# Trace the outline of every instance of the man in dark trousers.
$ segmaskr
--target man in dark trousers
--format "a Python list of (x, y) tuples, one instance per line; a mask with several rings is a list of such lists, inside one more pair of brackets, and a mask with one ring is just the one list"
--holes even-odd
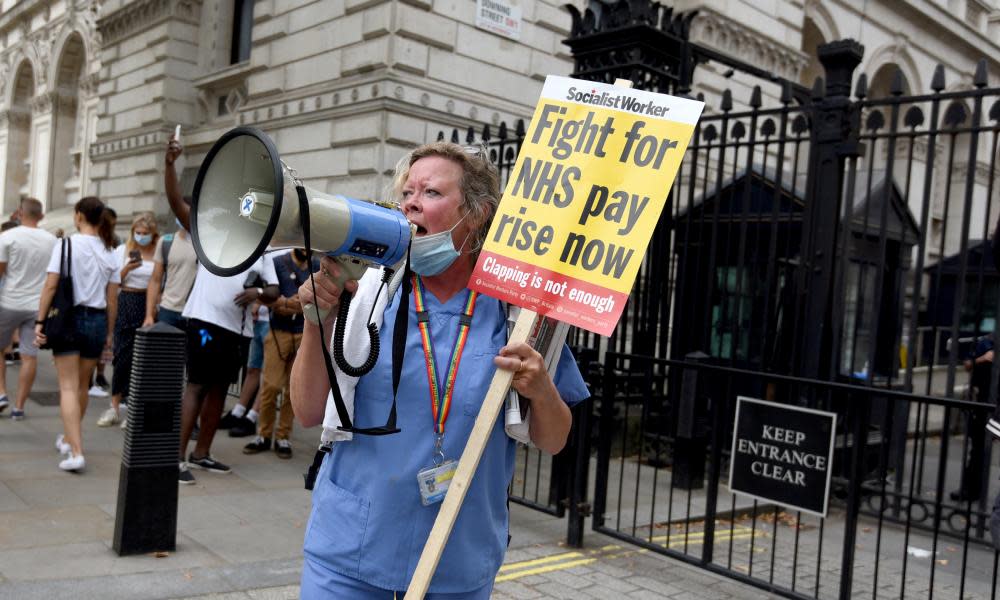
[[(965, 445), (969, 454), (965, 457), (960, 489), (952, 492), (950, 496), (952, 500), (965, 502), (977, 500), (981, 496), (982, 486), (982, 474), (985, 458), (986, 447), (987, 415), (981, 412), (975, 411), (969, 413), (967, 423), (967, 432), (968, 440)], [(968, 399), (975, 402), (988, 403), (993, 362), (994, 348), (993, 334), (989, 333), (978, 338), (972, 352), (963, 364), (970, 375)]]
[[(1000, 495), (998, 495), (994, 503), (990, 520), (991, 534), (994, 548), (1000, 551)], [(1000, 271), (1000, 218), (998, 218), (994, 233), (990, 242), (994, 268)], [(989, 419), (986, 429), (995, 437), (1000, 438), (1000, 415), (995, 408), (993, 417)], [(989, 353), (989, 375), (986, 381), (986, 395), (984, 401), (990, 402), (989, 392), (991, 388), (993, 379), (993, 352), (991, 347)]]

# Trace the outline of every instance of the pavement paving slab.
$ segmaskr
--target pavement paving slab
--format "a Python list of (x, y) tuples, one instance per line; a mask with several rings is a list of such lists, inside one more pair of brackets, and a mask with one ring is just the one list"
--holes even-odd
[[(195, 470), (196, 484), (179, 488), (177, 542), (175, 551), (120, 557), (112, 549), (123, 433), (118, 427), (98, 428), (94, 423), (108, 401), (93, 397), (83, 428), (87, 467), (81, 475), (59, 472), (53, 440), (62, 427), (57, 406), (28, 401), (27, 420), (16, 422), (0, 417), (0, 600), (71, 598), (75, 600), (160, 599), (262, 600), (298, 598), (302, 541), (310, 505), (310, 494), (302, 488), (302, 475), (311, 461), (320, 430), (296, 428), (291, 439), (295, 457), (282, 461), (272, 452), (249, 456), (241, 453), (249, 438), (232, 438), (220, 431), (212, 454), (234, 468), (227, 476)], [(504, 600), (602, 599), (630, 600), (674, 598), (696, 600), (753, 600), (773, 597), (769, 593), (587, 529), (583, 549), (565, 546), (566, 521), (511, 503), (511, 544), (495, 585), (493, 598)], [(41, 353), (36, 390), (45, 396), (58, 390), (49, 353)], [(717, 546), (733, 538), (744, 544), (750, 531), (745, 524), (728, 523), (718, 531)], [(689, 554), (700, 552), (698, 532), (691, 534)], [(7, 371), (8, 386), (17, 385), (17, 366)], [(666, 529), (655, 534), (666, 544)], [(670, 537), (671, 549), (679, 538)]]

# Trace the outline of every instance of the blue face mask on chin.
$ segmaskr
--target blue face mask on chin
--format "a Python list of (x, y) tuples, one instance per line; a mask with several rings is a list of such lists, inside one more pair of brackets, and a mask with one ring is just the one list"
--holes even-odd
[(410, 266), (412, 271), (422, 276), (433, 276), (441, 273), (453, 264), (460, 254), (459, 250), (455, 248), (451, 232), (464, 220), (468, 213), (457, 222), (450, 229), (438, 233), (414, 238), (411, 243), (410, 252)]

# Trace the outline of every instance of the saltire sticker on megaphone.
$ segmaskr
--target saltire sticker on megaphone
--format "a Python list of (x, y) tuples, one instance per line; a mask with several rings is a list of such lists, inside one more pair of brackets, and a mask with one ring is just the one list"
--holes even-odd
[(600, 83), (548, 76), (530, 126), (470, 282), (469, 288), (602, 335), (610, 335), (620, 318), (647, 247), (705, 103)]

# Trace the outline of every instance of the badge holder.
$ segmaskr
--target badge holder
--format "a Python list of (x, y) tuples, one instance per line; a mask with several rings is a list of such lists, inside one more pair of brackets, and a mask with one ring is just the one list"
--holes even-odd
[(443, 443), (443, 436), (439, 435), (435, 445), (435, 466), (424, 469), (417, 473), (417, 478), (422, 504), (428, 506), (443, 500), (455, 474), (458, 464), (456, 460), (444, 460)]

